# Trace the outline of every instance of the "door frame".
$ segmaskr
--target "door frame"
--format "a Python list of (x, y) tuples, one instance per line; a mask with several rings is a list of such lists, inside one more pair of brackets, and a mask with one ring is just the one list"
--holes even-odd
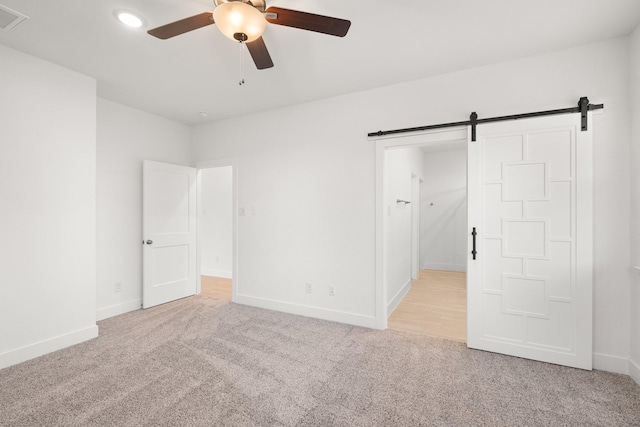
[(201, 222), (202, 200), (201, 193), (203, 189), (200, 170), (224, 167), (232, 167), (232, 246), (231, 250), (232, 254), (232, 301), (236, 302), (240, 282), (238, 272), (238, 220), (237, 216), (238, 210), (238, 172), (237, 161), (234, 159), (220, 159), (216, 160), (201, 161), (196, 163), (197, 208), (197, 222), (196, 257), (196, 294), (201, 294), (201, 257), (202, 253), (201, 246)]
[(420, 245), (421, 223), (421, 205), (420, 200), (422, 182), (423, 182), (422, 178), (412, 172), (412, 203), (411, 236), (411, 254), (412, 258), (411, 263), (411, 278), (414, 280), (419, 278), (420, 262)]
[(375, 279), (376, 287), (375, 320), (375, 329), (386, 329), (388, 316), (387, 307), (387, 284), (384, 279), (386, 270), (385, 259), (385, 241), (384, 236), (387, 221), (385, 213), (385, 199), (386, 195), (384, 190), (385, 174), (385, 155), (387, 149), (395, 147), (437, 146), (462, 141), (467, 141), (469, 130), (467, 126), (413, 133), (412, 134), (392, 135), (377, 137), (370, 137), (369, 140), (375, 141), (376, 151), (375, 161), (376, 215), (376, 232)]

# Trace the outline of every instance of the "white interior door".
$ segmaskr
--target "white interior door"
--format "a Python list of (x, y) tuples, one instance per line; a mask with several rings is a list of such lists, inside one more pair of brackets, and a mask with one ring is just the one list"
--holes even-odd
[(143, 309), (196, 294), (196, 169), (182, 166), (149, 161), (144, 161), (143, 166)]
[[(591, 131), (581, 131), (579, 113), (480, 125), (477, 129), (477, 142), (468, 141), (468, 211), (469, 225), (468, 296), (468, 347), (586, 369), (592, 368), (592, 162)], [(475, 226), (477, 259), (471, 255), (473, 240), (471, 233)]]

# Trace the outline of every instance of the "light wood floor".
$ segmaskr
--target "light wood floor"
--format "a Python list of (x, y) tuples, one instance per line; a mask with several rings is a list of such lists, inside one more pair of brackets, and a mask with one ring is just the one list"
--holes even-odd
[(412, 281), (411, 289), (388, 318), (388, 327), (392, 329), (419, 333), (464, 342), (466, 338), (466, 273), (432, 270), (420, 270), (418, 279)]
[(201, 295), (217, 299), (231, 301), (232, 297), (232, 279), (229, 279), (203, 275), (201, 278)]

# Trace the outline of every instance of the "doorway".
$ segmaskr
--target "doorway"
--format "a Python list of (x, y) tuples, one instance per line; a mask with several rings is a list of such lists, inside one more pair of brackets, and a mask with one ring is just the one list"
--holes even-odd
[(229, 301), (233, 300), (235, 281), (235, 207), (235, 169), (232, 162), (207, 162), (198, 166), (198, 293), (205, 297)]
[[(424, 279), (424, 257), (428, 254), (421, 245), (419, 249), (420, 269), (417, 279), (411, 280), (414, 272), (412, 255), (411, 230), (411, 208), (405, 209), (409, 204), (415, 197), (415, 181), (411, 174), (424, 177), (424, 150), (446, 149), (457, 143), (459, 148), (466, 146), (467, 128), (458, 128), (444, 131), (426, 132), (404, 136), (380, 137), (376, 139), (376, 258), (376, 293), (378, 303), (376, 309), (377, 328), (386, 329), (389, 325), (389, 316), (409, 293), (416, 283)], [(398, 159), (406, 158), (414, 158), (407, 163), (414, 165), (402, 188), (397, 184), (403, 181), (390, 175), (394, 167), (398, 165)], [(420, 205), (417, 210), (420, 216), (420, 235), (425, 234), (424, 217), (429, 207), (429, 198), (423, 199), (421, 190), (421, 203), (417, 200)], [(405, 245), (403, 240), (407, 240), (406, 258), (403, 253)], [(414, 153), (408, 156), (399, 153), (405, 151)], [(409, 221), (409, 226), (405, 227), (404, 221)], [(422, 189), (427, 188), (423, 179)], [(401, 236), (406, 231), (406, 239)], [(466, 234), (464, 227), (460, 232)]]
[(419, 219), (419, 227), (414, 226), (412, 237), (419, 231), (417, 238), (418, 268), (412, 268), (411, 288), (389, 316), (388, 325), (390, 329), (408, 331), (460, 341), (466, 341), (466, 243), (467, 212), (466, 163), (467, 153), (465, 141), (456, 141), (441, 145), (428, 145), (419, 147), (422, 158), (421, 184), (418, 188), (414, 174), (412, 206)]
[[(467, 213), (466, 209), (467, 156), (465, 139), (441, 144), (420, 144), (390, 148), (385, 152), (385, 185), (387, 205), (385, 259), (387, 263), (386, 280), (388, 295), (388, 328), (461, 341), (466, 340), (466, 241)], [(405, 248), (408, 244), (412, 245), (410, 251)], [(405, 201), (404, 195), (411, 195)], [(407, 254), (411, 257), (409, 265)]]

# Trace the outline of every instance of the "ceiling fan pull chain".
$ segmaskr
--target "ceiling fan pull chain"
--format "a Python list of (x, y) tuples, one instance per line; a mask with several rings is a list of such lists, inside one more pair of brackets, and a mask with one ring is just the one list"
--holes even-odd
[(245, 84), (244, 73), (244, 43), (243, 41), (239, 41), (240, 51), (240, 76), (239, 85), (241, 86)]

